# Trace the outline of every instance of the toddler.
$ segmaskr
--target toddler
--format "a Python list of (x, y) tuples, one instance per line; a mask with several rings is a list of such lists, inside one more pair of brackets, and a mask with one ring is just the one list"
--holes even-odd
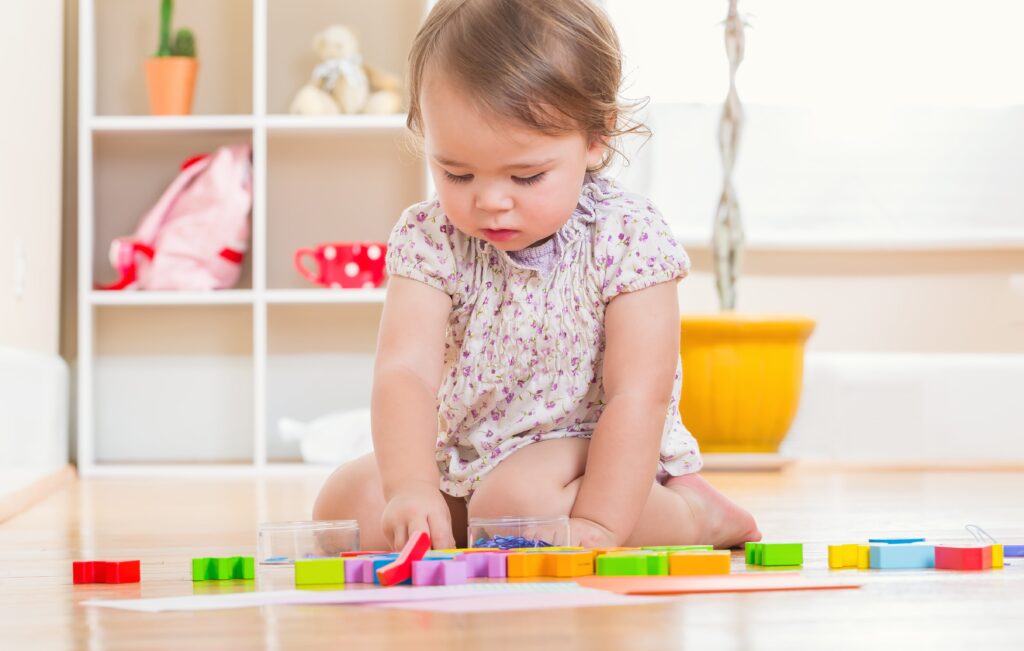
[(697, 443), (682, 425), (678, 409), (681, 386), (677, 282), (687, 274), (690, 262), (665, 221), (647, 199), (627, 192), (599, 173), (608, 166), (617, 136), (636, 129), (619, 98), (621, 60), (617, 38), (606, 16), (588, 0), (440, 0), (417, 35), (410, 55), (410, 129), (421, 137), (438, 196), (405, 210), (391, 235), (386, 263), (390, 279), (380, 327), (372, 392), (374, 453), (338, 468), (326, 482), (314, 506), (314, 518), (358, 520), (364, 549), (401, 548), (413, 531), (428, 530), (436, 548), (465, 547), (467, 517), (569, 515), (572, 544), (592, 547), (704, 544), (727, 547), (761, 539), (753, 518), (696, 475), (702, 465)]

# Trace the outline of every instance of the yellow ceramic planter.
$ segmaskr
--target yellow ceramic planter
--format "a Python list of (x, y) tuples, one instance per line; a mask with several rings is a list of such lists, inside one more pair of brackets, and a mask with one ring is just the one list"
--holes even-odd
[(679, 410), (685, 425), (697, 439), (702, 452), (776, 453), (795, 416), (802, 388), (804, 344), (816, 325), (813, 320), (801, 317), (762, 317), (725, 312), (712, 316), (686, 316), (681, 319), (681, 353), (683, 368), (683, 387)]

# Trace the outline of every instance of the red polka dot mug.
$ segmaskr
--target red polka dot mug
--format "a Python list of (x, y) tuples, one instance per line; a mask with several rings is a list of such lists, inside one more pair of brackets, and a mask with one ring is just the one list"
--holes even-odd
[[(301, 275), (311, 282), (325, 287), (336, 288), (376, 288), (381, 286), (385, 279), (385, 257), (387, 246), (384, 242), (343, 242), (322, 244), (313, 248), (299, 248), (294, 255), (294, 265)], [(306, 263), (307, 257), (313, 261), (314, 271)]]

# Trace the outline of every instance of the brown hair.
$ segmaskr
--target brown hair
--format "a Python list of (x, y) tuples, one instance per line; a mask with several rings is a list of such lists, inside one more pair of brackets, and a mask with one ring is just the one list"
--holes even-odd
[(441, 70), (487, 111), (553, 135), (576, 130), (584, 131), (591, 141), (602, 140), (609, 144), (609, 153), (595, 171), (607, 167), (615, 150), (613, 141), (628, 133), (648, 134), (647, 128), (628, 115), (647, 101), (627, 102), (620, 100), (621, 56), (618, 39), (606, 15), (589, 0), (439, 0), (415, 37), (409, 57), (410, 100), (407, 124), (412, 133), (422, 137), (420, 95), (426, 69)]

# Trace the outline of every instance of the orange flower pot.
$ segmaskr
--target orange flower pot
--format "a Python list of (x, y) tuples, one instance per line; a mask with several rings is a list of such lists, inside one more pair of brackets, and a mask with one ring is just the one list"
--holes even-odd
[(145, 60), (145, 71), (151, 115), (191, 115), (194, 90), (198, 69), (198, 61), (193, 57), (153, 57)]
[(801, 317), (761, 317), (725, 312), (714, 316), (686, 316), (681, 319), (681, 353), (683, 368), (683, 383), (680, 411), (683, 422), (697, 440), (703, 453), (776, 453), (795, 417), (802, 389), (805, 342), (816, 326), (813, 320)]

